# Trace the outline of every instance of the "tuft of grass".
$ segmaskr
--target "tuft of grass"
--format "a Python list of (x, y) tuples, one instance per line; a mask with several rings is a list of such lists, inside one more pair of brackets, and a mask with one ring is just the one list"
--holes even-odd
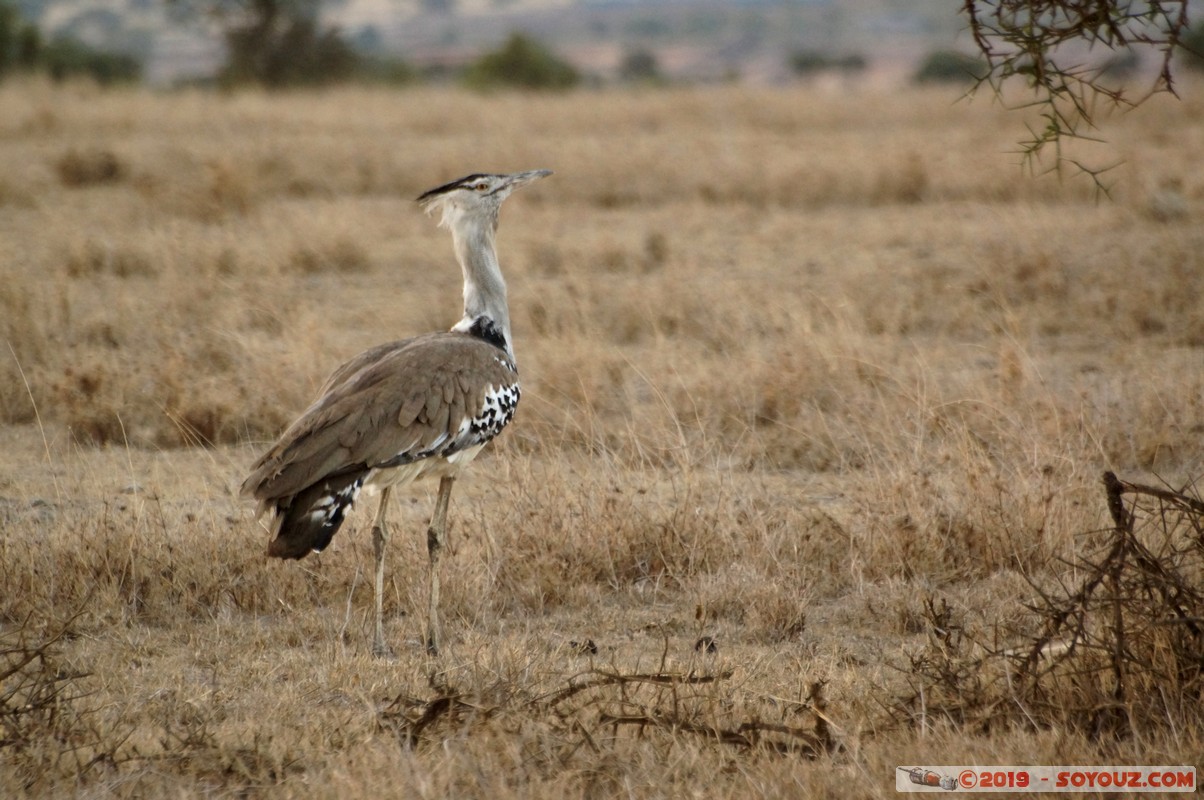
[(114, 152), (105, 148), (93, 147), (80, 149), (71, 148), (55, 161), (55, 167), (60, 181), (64, 186), (73, 188), (115, 183), (127, 178), (129, 168)]
[(120, 278), (141, 277), (154, 277), (159, 271), (152, 257), (140, 249), (127, 247), (119, 249), (106, 242), (89, 240), (80, 246), (72, 248), (66, 257), (65, 270), (69, 278), (77, 279), (100, 275), (112, 275)]

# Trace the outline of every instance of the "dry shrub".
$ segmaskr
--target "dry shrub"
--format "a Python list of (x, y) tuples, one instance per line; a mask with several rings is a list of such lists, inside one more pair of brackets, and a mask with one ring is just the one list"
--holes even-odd
[(597, 758), (600, 743), (618, 757), (635, 742), (645, 738), (661, 739), (670, 746), (695, 736), (702, 746), (726, 746), (741, 750), (817, 757), (838, 747), (822, 712), (826, 709), (822, 681), (812, 684), (809, 695), (788, 711), (793, 715), (810, 716), (811, 727), (763, 721), (766, 715), (785, 716), (767, 707), (764, 698), (738, 697), (723, 687), (733, 674), (691, 670), (687, 673), (667, 670), (663, 662), (658, 672), (629, 672), (595, 667), (571, 678), (567, 687), (535, 697), (516, 695), (511, 686), (499, 687), (484, 696), (465, 697), (447, 686), (430, 701), (401, 695), (379, 714), (382, 725), (395, 732), (407, 747), (432, 746), (452, 736), (474, 735), (473, 728), (501, 724), (503, 728), (540, 727), (539, 736), (552, 746), (532, 755), (533, 766), (548, 775), (574, 769), (579, 753), (593, 751), (589, 759)]
[(1192, 725), (1199, 722), (1200, 700), (1204, 695), (1204, 592), (1199, 588), (1204, 574), (1204, 504), (1198, 496), (1171, 489), (1124, 482), (1108, 471), (1103, 481), (1114, 528), (1098, 550), (1073, 564), (1082, 577), (1076, 586), (1042, 590), (1033, 609), (1043, 625), (1028, 647), (1008, 653), (1024, 664), (1020, 685), (1021, 699), (1042, 717), (1063, 716), (1094, 734), (1131, 735), (1152, 727)]
[(0, 752), (10, 777), (0, 784), (35, 793), (48, 791), (62, 779), (74, 780), (115, 762), (115, 751), (121, 744), (120, 737), (107, 733), (99, 710), (89, 704), (89, 675), (62, 661), (58, 646), (63, 638), (72, 635), (71, 620), (59, 624), (56, 630), (42, 634), (29, 630), (28, 618), (20, 624), (0, 632)]
[(118, 776), (126, 788), (144, 792), (154, 786), (165, 770), (208, 784), (229, 783), (245, 787), (274, 785), (296, 769), (273, 751), (270, 737), (256, 737), (245, 744), (228, 742), (229, 737), (219, 733), (221, 713), (216, 703), (185, 699), (186, 694), (195, 698), (195, 691), (184, 693), (163, 688), (146, 708), (161, 721), (159, 733), (151, 742), (136, 734), (131, 718), (117, 718), (96, 699), (105, 680), (63, 660), (63, 643), (79, 635), (74, 626), (78, 614), (47, 633), (33, 634), (25, 624), (0, 634), (0, 735), (0, 748), (6, 767), (0, 786), (30, 796), (53, 795), (61, 785), (102, 785)]
[(104, 148), (93, 147), (83, 149), (71, 148), (56, 161), (55, 165), (61, 184), (68, 187), (82, 187), (120, 182), (129, 174), (129, 167), (112, 151)]
[[(1195, 729), (1200, 723), (1200, 699), (1204, 694), (1204, 597), (1198, 586), (1204, 574), (1204, 504), (1194, 494), (1121, 481), (1109, 472), (1104, 475), (1107, 504), (1115, 526), (1098, 538), (1093, 552), (1067, 563), (1074, 578), (1030, 583), (1037, 598), (1028, 604), (1030, 614), (1022, 631), (973, 629), (944, 602), (927, 601), (924, 616), (931, 630), (929, 647), (913, 655), (907, 671), (912, 688), (895, 707), (898, 717), (924, 725), (945, 720), (987, 732), (1011, 726), (1068, 726), (1092, 737), (1148, 737), (1157, 731)], [(1006, 643), (1019, 634), (1025, 639), (1018, 647)]]

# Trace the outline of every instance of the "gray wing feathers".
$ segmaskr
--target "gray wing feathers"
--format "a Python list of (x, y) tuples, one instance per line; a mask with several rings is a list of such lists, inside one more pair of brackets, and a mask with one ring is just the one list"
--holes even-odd
[(484, 407), (487, 389), (517, 384), (517, 374), (503, 351), (481, 340), (460, 333), (440, 333), (372, 348), (339, 368), (328, 379), (322, 395), (281, 437), (278, 443), (257, 462), (241, 490), (262, 500), (290, 496), (329, 476), (378, 466), (401, 464), (434, 454), (432, 450), (449, 447), (455, 450), (466, 417), (472, 417)]

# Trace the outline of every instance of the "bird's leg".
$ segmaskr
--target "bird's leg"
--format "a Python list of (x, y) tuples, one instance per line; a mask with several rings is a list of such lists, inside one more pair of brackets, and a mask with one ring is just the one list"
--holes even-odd
[(441, 477), (435, 509), (427, 535), (429, 562), (429, 596), (428, 625), (426, 647), (430, 654), (437, 655), (439, 651), (439, 629), (438, 612), (440, 589), (439, 562), (440, 554), (446, 543), (446, 518), (451, 490), (454, 482), (454, 477)]
[(385, 657), (392, 655), (392, 651), (385, 643), (383, 629), (384, 560), (384, 553), (389, 535), (386, 525), (386, 511), (391, 487), (386, 486), (382, 490), (379, 504), (372, 530), (372, 537), (375, 560), (374, 587), (374, 636), (372, 650), (374, 656)]

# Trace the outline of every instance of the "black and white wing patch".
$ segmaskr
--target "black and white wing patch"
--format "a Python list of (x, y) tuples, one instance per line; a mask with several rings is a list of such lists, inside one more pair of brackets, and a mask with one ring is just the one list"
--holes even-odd
[(485, 443), (497, 436), (512, 419), (521, 396), (520, 384), (516, 380), (514, 383), (497, 386), (490, 386), (485, 392), (483, 405), (478, 414), (468, 421), (468, 436), (472, 440), (467, 446)]
[(311, 552), (325, 550), (340, 527), (347, 513), (359, 495), (367, 475), (367, 471), (358, 471), (351, 474), (332, 477), (321, 481), (290, 498), (286, 498), (279, 502), (276, 509), (279, 524), (278, 533), (269, 546), (268, 554), (275, 557), (300, 559)]
[(374, 465), (378, 468), (391, 468), (431, 458), (450, 458), (458, 452), (483, 445), (495, 438), (513, 418), (521, 395), (520, 383), (515, 382), (488, 386), (484, 392), (481, 407), (471, 416), (465, 416), (452, 436), (444, 432), (425, 447), (419, 450), (400, 453), (382, 464)]

